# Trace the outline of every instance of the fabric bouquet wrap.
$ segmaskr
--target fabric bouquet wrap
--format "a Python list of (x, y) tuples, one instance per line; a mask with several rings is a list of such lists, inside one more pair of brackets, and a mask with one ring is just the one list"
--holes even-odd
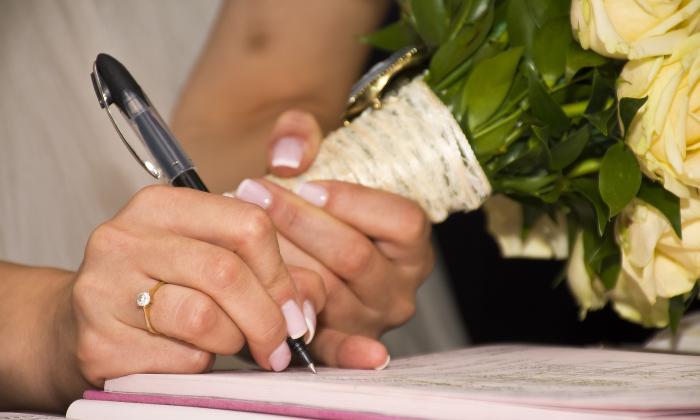
[(488, 228), (506, 257), (523, 257), (568, 259), (566, 274), (568, 285), (579, 303), (581, 317), (610, 303), (619, 316), (643, 326), (676, 328), (679, 319), (698, 294), (700, 268), (700, 0), (399, 0), (401, 18), (362, 40), (386, 51), (422, 51), (422, 57), (409, 76), (397, 77), (372, 105), (325, 138), (313, 167), (296, 179), (270, 178), (291, 189), (302, 182), (317, 180), (341, 180), (396, 193), (418, 202), (433, 222), (440, 222), (452, 213), (484, 208), (488, 217)]

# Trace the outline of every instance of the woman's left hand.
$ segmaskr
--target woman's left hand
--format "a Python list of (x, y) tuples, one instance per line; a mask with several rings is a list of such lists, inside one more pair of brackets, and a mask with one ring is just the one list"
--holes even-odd
[[(390, 359), (386, 348), (377, 340), (382, 333), (407, 321), (414, 314), (417, 289), (433, 268), (434, 255), (430, 240), (431, 226), (421, 208), (411, 201), (394, 194), (343, 182), (323, 181), (304, 184), (293, 193), (266, 180), (244, 180), (236, 192), (237, 197), (257, 204), (265, 208), (278, 229), (282, 254), (287, 264), (299, 266), (320, 273), (327, 290), (327, 304), (321, 315), (311, 348), (317, 358), (328, 365), (351, 368), (383, 368)], [(291, 176), (303, 172), (311, 163), (317, 152), (322, 135), (316, 120), (310, 114), (299, 111), (290, 111), (281, 115), (274, 129), (270, 157), (272, 172), (280, 176)]]

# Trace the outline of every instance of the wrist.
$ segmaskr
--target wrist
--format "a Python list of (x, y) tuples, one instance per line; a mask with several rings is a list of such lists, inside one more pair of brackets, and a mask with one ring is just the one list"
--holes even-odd
[(70, 379), (76, 376), (75, 362), (67, 363), (70, 350), (66, 344), (71, 339), (74, 322), (66, 320), (65, 314), (70, 305), (70, 290), (73, 274), (62, 270), (30, 267), (0, 263), (1, 280), (0, 285), (0, 318), (4, 321), (0, 327), (0, 409), (26, 409), (46, 411), (64, 411), (77, 387), (65, 387), (66, 382), (78, 382)]

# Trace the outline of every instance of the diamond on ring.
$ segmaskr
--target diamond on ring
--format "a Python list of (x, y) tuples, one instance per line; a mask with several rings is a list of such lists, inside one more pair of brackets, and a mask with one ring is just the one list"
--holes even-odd
[(146, 291), (138, 294), (136, 298), (136, 304), (140, 307), (146, 307), (151, 301), (151, 297), (150, 292)]

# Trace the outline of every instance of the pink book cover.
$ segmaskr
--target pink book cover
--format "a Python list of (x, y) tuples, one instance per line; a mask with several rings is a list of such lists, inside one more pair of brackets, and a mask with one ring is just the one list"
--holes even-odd
[(95, 390), (84, 391), (83, 399), (91, 400), (167, 405), (183, 406), (260, 413), (315, 419), (344, 420), (357, 419), (360, 415), (363, 419), (372, 420), (383, 420), (410, 419), (406, 417), (398, 417), (366, 412), (346, 411), (297, 405), (229, 399), (225, 398), (200, 397), (148, 394), (108, 392)]

